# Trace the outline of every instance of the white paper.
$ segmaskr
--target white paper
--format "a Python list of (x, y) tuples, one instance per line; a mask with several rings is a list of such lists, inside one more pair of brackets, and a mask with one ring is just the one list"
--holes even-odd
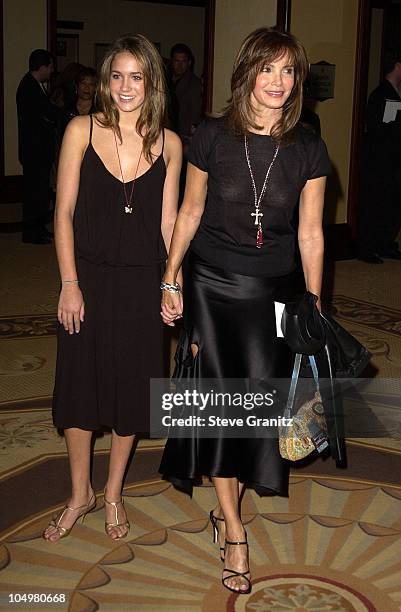
[(281, 327), (281, 323), (283, 312), (285, 307), (285, 303), (276, 302), (275, 300), (274, 304), (275, 308), (275, 312), (276, 328), (277, 337), (284, 337), (283, 334)]
[(388, 123), (394, 121), (395, 121), (398, 110), (400, 110), (401, 112), (401, 101), (393, 100), (386, 100), (386, 103), (384, 112), (383, 117), (383, 121), (384, 123)]

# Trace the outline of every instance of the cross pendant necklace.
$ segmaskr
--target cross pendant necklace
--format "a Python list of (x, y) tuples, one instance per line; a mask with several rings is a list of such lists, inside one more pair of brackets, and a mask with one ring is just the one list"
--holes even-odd
[(251, 215), (253, 217), (255, 217), (255, 221), (254, 224), (259, 226), (259, 217), (263, 217), (264, 216), (262, 212), (259, 211), (259, 209), (257, 209), (256, 212), (252, 212)]
[(143, 151), (143, 146), (141, 151), (136, 168), (135, 174), (132, 185), (130, 197), (128, 198), (127, 194), (126, 185), (123, 174), (121, 162), (119, 154), (116, 133), (113, 131), (115, 142), (120, 171), (122, 179), (123, 191), (125, 199), (125, 204), (124, 209), (126, 214), (132, 214), (134, 205), (133, 200), (133, 196), (136, 178)]
[(257, 226), (256, 243), (256, 248), (261, 248), (263, 245), (263, 232), (261, 222), (260, 220), (264, 215), (260, 209), (262, 200), (265, 194), (270, 173), (279, 151), (279, 145), (276, 145), (272, 160), (269, 166), (268, 166), (260, 195), (258, 196), (254, 177), (250, 160), (247, 135), (244, 135), (244, 142), (245, 154), (250, 175), (254, 196), (254, 212), (250, 212), (251, 216), (255, 218), (254, 225)]

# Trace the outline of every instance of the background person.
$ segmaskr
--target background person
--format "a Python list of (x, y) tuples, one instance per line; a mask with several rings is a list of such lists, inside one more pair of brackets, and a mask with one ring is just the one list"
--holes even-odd
[(193, 69), (194, 60), (191, 49), (186, 45), (182, 43), (177, 43), (172, 48), (170, 52), (170, 57), (171, 61), (170, 65), (169, 84), (173, 114), (172, 122), (184, 145), (184, 147), (189, 144), (192, 136), (197, 125), (200, 123), (202, 115), (202, 87), (201, 80), (194, 74)]
[[(184, 295), (184, 331), (176, 354), (178, 379), (249, 379), (260, 380), (291, 375), (291, 355), (283, 340), (276, 337), (274, 302), (278, 295), (290, 297), (294, 289), (295, 250), (297, 231), (291, 220), (299, 204), (298, 242), (307, 289), (320, 297), (323, 261), (322, 217), (326, 176), (331, 171), (326, 149), (318, 135), (298, 124), (302, 106), (302, 85), (307, 73), (308, 64), (304, 48), (293, 36), (262, 27), (246, 37), (237, 55), (231, 80), (231, 96), (222, 118), (205, 120), (197, 129), (190, 149), (185, 197), (176, 224), (164, 280), (173, 287), (183, 258), (191, 243)], [(219, 503), (210, 516), (225, 563), (222, 578), (223, 586), (240, 593), (250, 592), (250, 579), (246, 535), (240, 516), (240, 503), (244, 485), (252, 487), (260, 494), (288, 495), (288, 463), (280, 458), (277, 438), (232, 439), (223, 435), (224, 428), (216, 429), (214, 440), (198, 437), (196, 429), (191, 438), (168, 438), (160, 468), (163, 477), (188, 494), (204, 475), (213, 479)], [(182, 313), (181, 293), (163, 290), (162, 319), (171, 326)]]
[(74, 79), (74, 94), (71, 96), (66, 96), (65, 101), (59, 109), (57, 127), (58, 140), (60, 145), (67, 125), (72, 118), (79, 115), (85, 115), (92, 114), (96, 111), (94, 102), (97, 83), (97, 73), (93, 68), (87, 67), (82, 67), (76, 75)]
[(149, 430), (149, 378), (163, 376), (163, 327), (160, 317), (160, 280), (176, 217), (182, 144), (174, 133), (163, 129), (165, 106), (165, 86), (161, 59), (154, 45), (140, 34), (118, 38), (106, 55), (101, 68), (99, 92), (99, 112), (92, 116), (76, 116), (67, 126), (60, 157), (55, 218), (56, 245), (62, 285), (58, 308), (59, 329), (55, 385), (53, 401), (53, 418), (55, 426), (64, 430), (71, 470), (72, 494), (63, 511), (50, 524), (43, 534), (46, 540), (54, 542), (68, 535), (76, 520), (95, 507), (96, 499), (90, 480), (90, 450), (93, 431), (106, 427), (112, 429), (110, 460), (105, 490), (106, 534), (114, 540), (127, 536), (129, 525), (121, 497), (123, 479), (135, 434)]
[(394, 120), (384, 124), (383, 117), (387, 100), (401, 101), (398, 89), (401, 84), (401, 49), (387, 51), (384, 64), (385, 79), (369, 96), (367, 111), (367, 142), (363, 180), (362, 200), (358, 212), (359, 221), (358, 234), (358, 256), (362, 261), (375, 264), (383, 263), (383, 258), (401, 260), (401, 253), (396, 240), (401, 228), (401, 110)]
[(19, 84), (16, 95), (18, 123), (18, 144), (19, 160), (23, 169), (23, 220), (22, 241), (35, 244), (49, 244), (51, 235), (46, 226), (48, 218), (50, 195), (50, 174), (55, 152), (55, 131), (56, 109), (51, 103), (44, 84), (48, 82), (53, 71), (53, 57), (49, 51), (42, 49), (36, 49), (29, 56), (29, 72), (24, 76)]
[(77, 62), (71, 62), (59, 73), (56, 76), (53, 72), (51, 84), (51, 102), (60, 108), (70, 105), (75, 98), (76, 92), (76, 87), (75, 80), (77, 76), (85, 67), (85, 66)]
[(77, 115), (85, 115), (93, 113), (95, 110), (95, 106), (94, 102), (97, 83), (97, 74), (95, 69), (89, 67), (85, 67), (77, 74), (75, 81), (75, 88), (76, 95), (74, 103), (71, 110)]

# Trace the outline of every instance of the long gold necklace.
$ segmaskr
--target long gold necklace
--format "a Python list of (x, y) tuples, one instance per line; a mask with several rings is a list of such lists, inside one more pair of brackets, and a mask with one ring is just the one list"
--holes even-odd
[(123, 173), (122, 168), (121, 162), (119, 154), (117, 140), (116, 135), (114, 129), (113, 131), (115, 142), (117, 155), (122, 179), (123, 190), (125, 199), (125, 205), (124, 207), (125, 213), (130, 214), (133, 212), (134, 205), (133, 198), (134, 190), (137, 174), (143, 151), (143, 146), (141, 151), (136, 168), (131, 190), (130, 197), (127, 196), (126, 184)]

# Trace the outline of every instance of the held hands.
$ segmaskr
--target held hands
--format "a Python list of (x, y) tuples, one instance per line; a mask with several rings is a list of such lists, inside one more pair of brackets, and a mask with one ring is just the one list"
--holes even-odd
[(162, 292), (161, 311), (161, 315), (163, 322), (169, 326), (175, 326), (175, 323), (173, 321), (182, 317), (183, 305), (182, 292), (173, 292), (163, 289)]
[(63, 325), (65, 330), (72, 334), (75, 332), (79, 334), (81, 324), (84, 320), (84, 303), (82, 293), (78, 285), (63, 285), (60, 294), (58, 308), (58, 322)]

